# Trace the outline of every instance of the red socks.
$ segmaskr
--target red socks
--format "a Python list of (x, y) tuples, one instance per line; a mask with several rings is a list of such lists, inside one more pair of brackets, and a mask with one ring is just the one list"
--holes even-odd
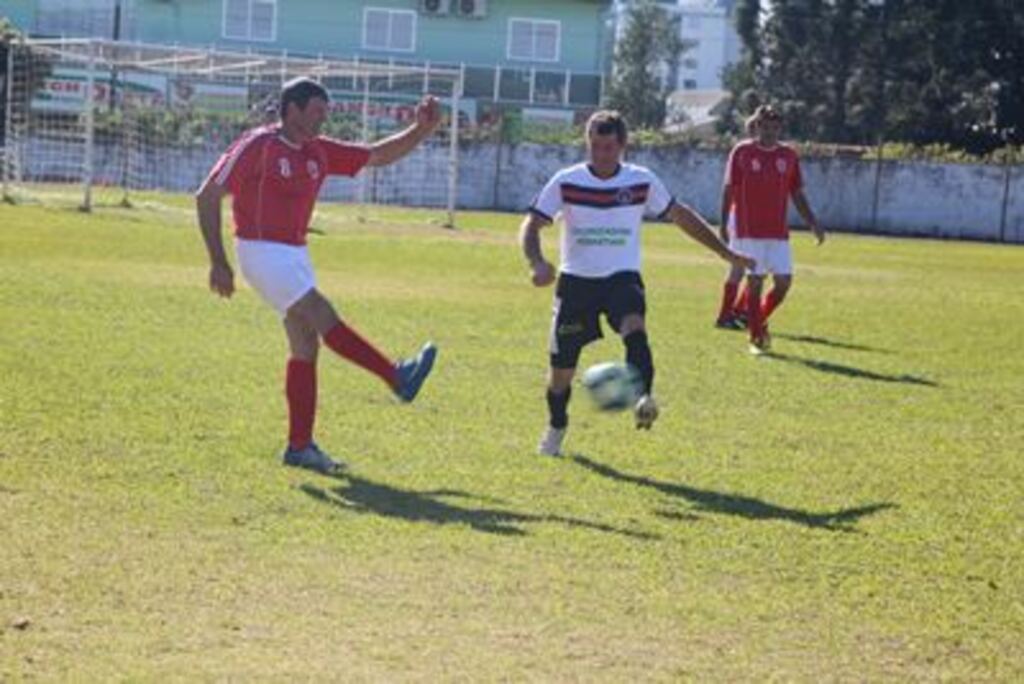
[[(315, 418), (317, 398), (317, 378), (316, 365), (311, 362), (291, 357), (287, 363), (285, 389), (289, 412), (289, 446), (293, 449), (303, 449), (311, 443)], [(395, 365), (353, 330), (340, 322), (322, 338), (328, 347), (347, 360), (377, 375), (392, 388), (396, 387), (398, 379)]]
[(723, 286), (723, 296), (719, 314), (718, 315), (718, 321), (725, 321), (733, 312), (738, 290), (738, 283), (726, 281)]
[(311, 443), (316, 410), (317, 392), (316, 366), (313, 362), (292, 358), (287, 362), (285, 390), (289, 411), (289, 446), (293, 449), (303, 449)]
[(773, 288), (773, 290), (766, 296), (762, 309), (762, 318), (766, 321), (775, 309), (780, 305), (783, 300), (783, 297), (779, 295), (777, 290)]
[(733, 314), (736, 315), (742, 314), (746, 315), (748, 313), (749, 303), (749, 287), (744, 287), (733, 309)]
[(329, 331), (323, 338), (327, 346), (345, 359), (378, 376), (393, 389), (397, 386), (398, 378), (395, 364), (387, 358), (356, 332), (340, 321), (336, 326)]
[[(292, 357), (287, 363), (285, 389), (289, 412), (289, 446), (293, 449), (303, 449), (311, 443), (315, 418), (317, 398), (317, 379), (316, 364)], [(393, 388), (397, 383), (397, 374), (394, 364), (346, 325), (339, 323), (323, 337), (327, 346), (344, 358), (377, 375)]]

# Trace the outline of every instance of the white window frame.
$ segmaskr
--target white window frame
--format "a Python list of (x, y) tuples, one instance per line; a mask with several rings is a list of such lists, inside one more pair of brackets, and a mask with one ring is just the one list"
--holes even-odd
[[(409, 10), (400, 8), (367, 6), (363, 8), (363, 16), (361, 42), (363, 50), (385, 52), (390, 52), (410, 54), (416, 52), (418, 40), (418, 13), (414, 10)], [(376, 12), (385, 12), (389, 15), (388, 22), (388, 46), (384, 47), (367, 45), (368, 16), (371, 11)], [(412, 27), (411, 46), (407, 48), (400, 48), (391, 46), (393, 16), (398, 14), (411, 15), (412, 19)]]
[[(524, 17), (509, 17), (507, 27), (507, 37), (506, 58), (510, 61), (557, 63), (561, 61), (562, 25), (561, 20), (539, 19)], [(531, 57), (516, 56), (512, 54), (512, 44), (513, 26), (515, 22), (528, 23), (532, 26), (539, 24), (553, 24), (556, 28), (556, 36), (555, 55), (552, 59), (536, 56), (536, 37), (534, 33), (533, 48), (533, 53)]]
[[(228, 31), (228, 7), (230, 0), (222, 0), (222, 38), (226, 40), (235, 40), (272, 43), (277, 41), (278, 17), (278, 0), (247, 0), (248, 9), (245, 30), (245, 35), (231, 35)], [(253, 34), (253, 5), (257, 2), (273, 5), (273, 15), (271, 35), (269, 38), (263, 37), (255, 37)]]

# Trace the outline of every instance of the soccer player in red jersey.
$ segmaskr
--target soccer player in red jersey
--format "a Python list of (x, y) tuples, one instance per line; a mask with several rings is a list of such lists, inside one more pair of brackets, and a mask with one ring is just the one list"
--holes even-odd
[[(746, 329), (749, 290), (742, 286), (745, 273), (743, 269), (731, 265), (723, 286), (722, 300), (715, 326), (722, 329), (737, 330)], [(727, 193), (723, 193), (719, 227), (719, 237), (725, 243), (731, 245), (735, 237), (735, 223), (731, 196)], [(756, 126), (753, 116), (748, 118), (745, 124), (748, 139), (756, 136)]]
[[(792, 284), (792, 259), (787, 221), (788, 200), (792, 198), (794, 205), (815, 236), (819, 245), (824, 242), (825, 234), (814, 215), (804, 194), (798, 154), (795, 149), (779, 142), (783, 123), (780, 114), (770, 105), (761, 105), (750, 122), (756, 138), (741, 142), (730, 152), (723, 189), (723, 209), (730, 206), (735, 230), (731, 248), (755, 258), (757, 266), (747, 276), (747, 323), (750, 333), (751, 353), (760, 354), (770, 349), (767, 319), (784, 300)], [(773, 288), (761, 303), (764, 278), (769, 272), (773, 277)]]
[(434, 132), (441, 120), (438, 101), (428, 96), (416, 106), (415, 123), (399, 133), (370, 145), (350, 144), (319, 135), (328, 113), (329, 93), (317, 82), (301, 77), (285, 84), (279, 97), (280, 123), (248, 130), (220, 157), (196, 195), (199, 224), (211, 262), (209, 284), (212, 291), (226, 298), (234, 293), (234, 274), (225, 253), (221, 233), (221, 204), (223, 196), (231, 194), (238, 264), (247, 282), (282, 317), (291, 353), (286, 367), (285, 390), (289, 413), (289, 435), (283, 463), (331, 474), (342, 466), (321, 450), (313, 440), (317, 395), (317, 362), (320, 340), (341, 357), (380, 377), (402, 401), (412, 402), (432, 368), (438, 350), (428, 342), (414, 359), (394, 363), (339, 318), (333, 306), (318, 290), (305, 240), (318, 192), (328, 175), (353, 176), (365, 166), (385, 166), (403, 157)]

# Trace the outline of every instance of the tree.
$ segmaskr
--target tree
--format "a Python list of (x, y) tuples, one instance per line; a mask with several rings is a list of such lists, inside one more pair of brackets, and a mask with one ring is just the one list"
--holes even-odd
[[(743, 60), (726, 75), (737, 115), (747, 111), (744, 105), (754, 100), (771, 100), (787, 113), (789, 133), (802, 138), (832, 142), (874, 143), (879, 139), (925, 144), (940, 143), (975, 152), (987, 152), (1005, 142), (1024, 143), (1024, 33), (1024, 14), (1019, 9), (1019, 0), (845, 0), (775, 0), (769, 5), (753, 0), (739, 0), (734, 19), (743, 44)], [(737, 130), (739, 115), (724, 120), (723, 127)]]
[(763, 57), (760, 26), (762, 9), (760, 0), (739, 0), (735, 6), (734, 15), (736, 29), (741, 41), (741, 56), (738, 62), (726, 66), (722, 75), (724, 88), (732, 94), (724, 103), (716, 127), (720, 134), (737, 133), (743, 129), (743, 114), (752, 112), (760, 103), (758, 92), (758, 69), (762, 63)]
[(975, 39), (974, 45), (979, 52), (978, 59), (979, 66), (991, 79), (988, 85), (993, 107), (993, 116), (989, 122), (980, 122), (973, 132), (992, 143), (996, 140), (1024, 146), (1024, 13), (1021, 9), (1019, 0), (983, 0), (974, 6), (978, 22), (974, 25)]
[(667, 97), (673, 89), (673, 83), (681, 55), (689, 47), (680, 37), (679, 19), (649, 0), (643, 0), (630, 7), (626, 15), (624, 32), (615, 49), (610, 83), (606, 92), (606, 105), (620, 111), (632, 126), (643, 128), (660, 128), (665, 122)]
[(760, 25), (762, 8), (760, 0), (739, 0), (735, 7), (735, 23), (738, 35), (741, 39), (744, 51), (743, 62), (754, 66), (761, 64), (762, 50), (760, 36)]

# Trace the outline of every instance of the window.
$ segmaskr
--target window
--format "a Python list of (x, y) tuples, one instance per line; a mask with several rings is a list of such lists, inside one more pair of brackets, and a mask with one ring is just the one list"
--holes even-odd
[(683, 81), (683, 86), (685, 90), (697, 90), (697, 84), (696, 80), (691, 79), (687, 79)]
[(530, 91), (531, 71), (528, 69), (523, 69), (503, 68), (500, 73), (499, 96), (501, 100), (518, 101), (523, 101), (528, 102), (530, 98)]
[(277, 0), (224, 0), (223, 17), (223, 38), (230, 39), (273, 42), (276, 38), (276, 18)]
[(467, 66), (465, 70), (465, 78), (463, 86), (463, 95), (467, 97), (493, 99), (495, 88), (496, 71), (494, 67), (483, 67)]
[[(35, 20), (35, 32), (44, 35), (59, 35), (73, 37), (93, 37), (108, 38), (112, 37), (114, 18), (114, 0), (39, 0)], [(126, 37), (124, 29), (127, 8), (122, 8), (122, 37)]]
[(556, 62), (560, 60), (560, 22), (549, 20), (517, 19), (509, 19), (507, 50), (507, 57), (514, 60)]
[(600, 103), (602, 86), (601, 76), (588, 74), (572, 74), (570, 81), (570, 85), (569, 100), (571, 104), (579, 105), (596, 106)]
[(698, 68), (699, 64), (698, 60), (693, 58), (688, 58), (683, 60), (683, 65), (685, 69), (691, 70), (695, 70)]
[(533, 102), (539, 103), (558, 104), (562, 104), (566, 96), (565, 88), (566, 88), (566, 72), (546, 72), (537, 70), (535, 73), (534, 86), (534, 95)]
[(369, 50), (376, 50), (402, 52), (411, 52), (415, 51), (416, 12), (408, 10), (398, 10), (368, 7), (364, 9), (363, 40), (363, 48)]

